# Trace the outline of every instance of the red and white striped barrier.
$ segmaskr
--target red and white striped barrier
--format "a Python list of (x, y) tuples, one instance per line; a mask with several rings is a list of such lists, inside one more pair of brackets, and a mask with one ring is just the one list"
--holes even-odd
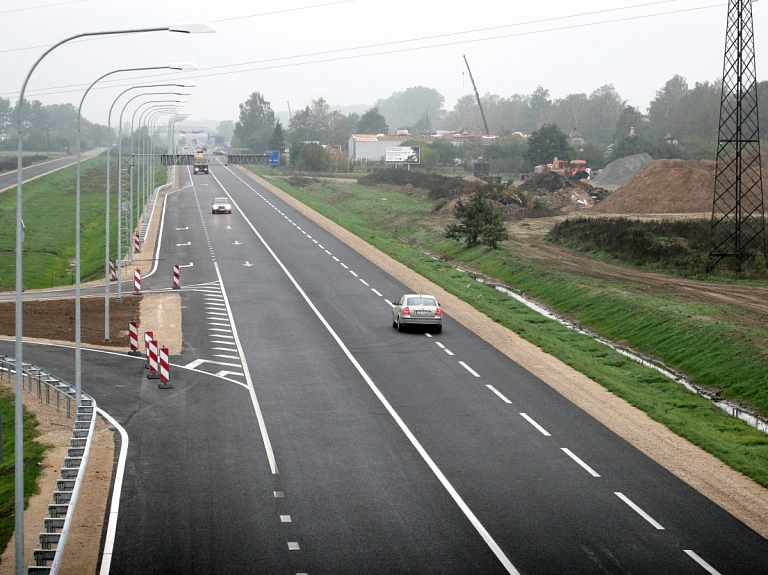
[(149, 370), (150, 364), (149, 365), (150, 350), (150, 344), (154, 337), (153, 332), (149, 331), (145, 332), (144, 331), (145, 349), (145, 357), (146, 359), (145, 368)]
[(141, 253), (140, 246), (140, 238), (139, 233), (135, 233), (134, 238), (134, 253)]
[(158, 384), (158, 388), (164, 389), (171, 388), (169, 373), (169, 361), (168, 348), (164, 347), (159, 350), (159, 369), (160, 381)]
[(156, 379), (160, 378), (158, 366), (158, 349), (157, 342), (155, 339), (151, 339), (149, 346), (149, 372), (147, 375), (147, 379)]
[(180, 269), (179, 264), (174, 264), (173, 286), (171, 287), (174, 289), (180, 289)]
[(110, 281), (117, 281), (117, 276), (116, 271), (115, 264), (114, 260), (110, 259), (109, 261), (110, 273)]
[(127, 354), (134, 356), (141, 356), (142, 354), (138, 348), (138, 325), (136, 321), (129, 321), (129, 328), (130, 350)]
[(138, 295), (140, 294), (141, 286), (141, 274), (140, 269), (136, 268), (134, 275), (134, 295)]

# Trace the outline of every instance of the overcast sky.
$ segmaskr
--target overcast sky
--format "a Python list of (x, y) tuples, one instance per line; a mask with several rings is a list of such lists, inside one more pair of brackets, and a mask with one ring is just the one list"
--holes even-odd
[[(713, 81), (722, 74), (727, 10), (726, 0), (588, 0), (582, 1), (536, 0), (283, 0), (275, 3), (244, 0), (27, 0), (23, 2), (0, 2), (0, 96), (16, 102), (26, 74), (49, 46), (79, 33), (162, 27), (189, 22), (208, 22), (217, 32), (197, 35), (157, 32), (105, 37), (66, 43), (45, 57), (32, 74), (24, 96), (48, 104), (79, 103), (85, 88), (103, 74), (120, 69), (165, 66), (172, 63), (193, 62), (199, 70), (184, 73), (140, 72), (114, 74), (98, 83), (84, 101), (83, 117), (106, 125), (108, 109), (125, 88), (146, 83), (189, 81), (196, 83), (189, 96), (160, 95), (134, 99), (125, 112), (143, 100), (186, 99), (184, 111), (192, 114), (189, 122), (238, 120), (238, 105), (256, 90), (262, 93), (276, 112), (302, 109), (321, 96), (332, 106), (373, 105), (376, 100), (418, 85), (436, 89), (445, 97), (445, 108), (450, 111), (460, 97), (473, 93), (463, 56), (468, 60), (480, 94), (531, 94), (539, 85), (549, 90), (552, 100), (574, 93), (589, 93), (610, 83), (629, 104), (645, 112), (657, 91), (676, 73), (689, 83)], [(752, 3), (758, 81), (768, 79), (768, 3)], [(119, 112), (129, 98), (146, 90), (136, 89), (121, 97), (114, 109)], [(154, 91), (173, 91), (169, 86)]]

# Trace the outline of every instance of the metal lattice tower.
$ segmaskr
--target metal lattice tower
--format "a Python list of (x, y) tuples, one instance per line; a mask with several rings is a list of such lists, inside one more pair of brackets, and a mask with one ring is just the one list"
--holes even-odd
[(720, 261), (727, 258), (733, 260), (741, 272), (745, 262), (759, 252), (766, 256), (766, 234), (762, 184), (754, 40), (751, 0), (729, 0), (722, 87), (716, 171), (710, 236), (709, 271)]

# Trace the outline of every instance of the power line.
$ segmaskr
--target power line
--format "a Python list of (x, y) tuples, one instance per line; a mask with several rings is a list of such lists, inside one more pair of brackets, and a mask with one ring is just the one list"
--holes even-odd
[[(207, 74), (197, 73), (177, 79), (186, 80), (292, 67), (363, 58), (459, 45), (569, 30), (672, 15), (724, 7), (724, 3), (711, 5), (600, 21), (575, 24), (531, 31), (507, 34), (420, 46), (310, 60), (302, 62), (277, 64), (231, 71), (212, 72)], [(227, 64), (205, 68), (200, 71), (222, 70), (228, 68), (265, 64), (301, 58), (312, 58), (334, 54), (437, 39), (502, 29), (556, 21), (600, 14), (679, 1), (680, 0), (662, 0), (656, 2), (584, 13), (576, 15), (560, 16), (521, 23), (510, 24), (461, 32), (455, 32), (402, 40), (281, 57), (234, 64)], [(83, 84), (33, 90), (30, 94), (43, 95), (63, 94), (77, 91)], [(108, 81), (101, 89), (126, 86), (130, 84), (116, 82), (110, 85)], [(165, 74), (156, 76), (140, 76), (132, 79), (151, 78), (155, 81)]]

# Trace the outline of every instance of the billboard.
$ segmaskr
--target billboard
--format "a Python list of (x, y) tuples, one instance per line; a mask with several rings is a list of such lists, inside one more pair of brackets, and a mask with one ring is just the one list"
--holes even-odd
[(386, 152), (385, 161), (388, 163), (395, 163), (420, 164), (420, 146), (405, 147), (387, 147)]

